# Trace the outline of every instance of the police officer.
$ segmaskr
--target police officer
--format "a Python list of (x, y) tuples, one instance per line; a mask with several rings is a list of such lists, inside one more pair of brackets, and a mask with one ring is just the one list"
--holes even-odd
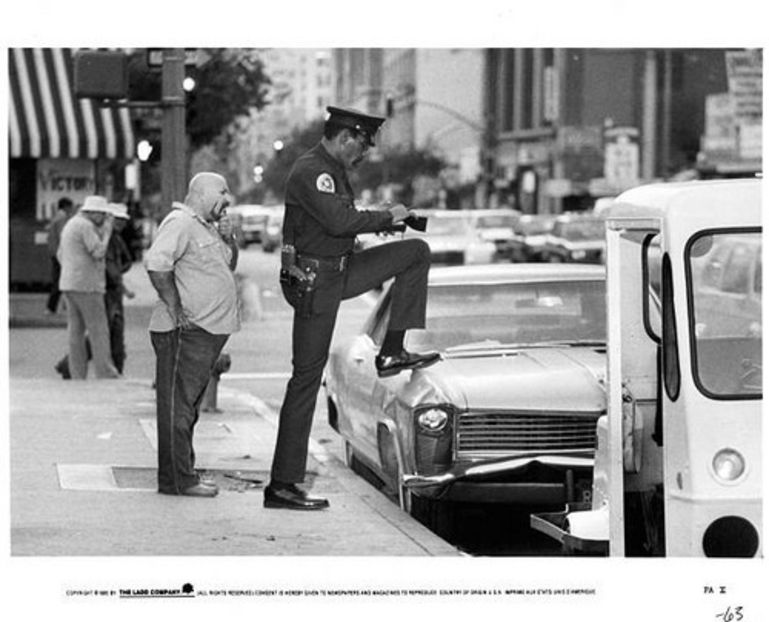
[(406, 351), (403, 346), (405, 330), (424, 327), (429, 263), (429, 248), (422, 239), (403, 240), (352, 253), (356, 234), (391, 230), (393, 225), (413, 216), (402, 204), (380, 211), (358, 211), (354, 205), (354, 195), (346, 173), (362, 162), (384, 118), (367, 115), (352, 109), (329, 107), (321, 142), (297, 160), (287, 179), (283, 233), (281, 284), (285, 298), (294, 308), (292, 343), (293, 368), (280, 413), (278, 434), (271, 472), (271, 480), (264, 493), (264, 507), (313, 510), (329, 507), (326, 499), (309, 497), (298, 485), (305, 477), (308, 445), (314, 410), (340, 301), (357, 296), (393, 278), (391, 315), (386, 335), (375, 363), (379, 376), (386, 376), (432, 364), (440, 358), (437, 353), (418, 354)]

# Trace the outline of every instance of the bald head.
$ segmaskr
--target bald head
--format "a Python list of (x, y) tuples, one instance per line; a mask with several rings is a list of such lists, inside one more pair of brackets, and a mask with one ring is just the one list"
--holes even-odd
[(232, 200), (227, 183), (223, 176), (212, 172), (202, 172), (195, 175), (190, 181), (185, 204), (192, 209), (205, 220), (210, 221), (218, 220)]

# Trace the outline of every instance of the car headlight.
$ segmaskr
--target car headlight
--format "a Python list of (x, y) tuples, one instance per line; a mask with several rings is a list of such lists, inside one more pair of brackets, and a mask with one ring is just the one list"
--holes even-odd
[(440, 432), (446, 427), (449, 418), (447, 412), (440, 408), (430, 408), (419, 413), (417, 417), (417, 422), (421, 429), (427, 432)]
[(713, 468), (716, 475), (719, 479), (729, 482), (736, 480), (741, 477), (745, 470), (745, 461), (742, 455), (738, 451), (731, 449), (721, 449), (715, 456), (713, 460)]
[(586, 257), (586, 251), (582, 250), (573, 250), (575, 251), (571, 251), (571, 257), (574, 259), (582, 259)]

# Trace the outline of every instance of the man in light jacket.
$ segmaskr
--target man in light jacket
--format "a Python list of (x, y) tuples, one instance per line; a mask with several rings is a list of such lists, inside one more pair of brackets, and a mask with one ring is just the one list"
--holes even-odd
[(88, 196), (78, 213), (68, 220), (62, 231), (57, 256), (61, 266), (59, 287), (67, 303), (67, 308), (70, 374), (73, 379), (86, 379), (87, 373), (86, 332), (91, 342), (96, 378), (117, 378), (119, 374), (111, 361), (107, 319), (104, 301), (105, 285), (105, 257), (112, 229), (112, 210), (103, 196)]

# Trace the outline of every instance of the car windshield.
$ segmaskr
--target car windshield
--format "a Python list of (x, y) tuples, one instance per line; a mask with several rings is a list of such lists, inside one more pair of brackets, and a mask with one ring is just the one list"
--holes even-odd
[(602, 239), (605, 234), (605, 226), (602, 220), (589, 221), (585, 221), (562, 223), (558, 223), (553, 231), (554, 235), (562, 237), (566, 239), (575, 241), (580, 240), (589, 240)]
[(553, 220), (541, 219), (523, 219), (517, 222), (514, 228), (517, 233), (524, 235), (537, 235), (546, 233), (552, 230), (553, 224)]
[(469, 223), (467, 219), (460, 217), (455, 218), (451, 217), (433, 217), (428, 219), (427, 233), (431, 235), (462, 235), (468, 233)]
[(486, 228), (505, 228), (512, 227), (516, 221), (515, 215), (509, 214), (511, 215), (490, 215), (477, 217), (476, 226), (481, 229)]
[(539, 282), (479, 283), (430, 286), (427, 309), (427, 329), (409, 331), (409, 346), (415, 349), (446, 349), (472, 345), (494, 347), (505, 345), (544, 344), (558, 342), (605, 342), (606, 336), (605, 282), (601, 280), (566, 280)]
[(762, 393), (762, 293), (761, 232), (728, 233), (699, 235), (688, 247), (691, 274), (690, 293), (693, 327), (692, 336), (694, 349), (696, 353), (695, 372), (700, 387), (708, 396), (728, 398), (755, 398)]

